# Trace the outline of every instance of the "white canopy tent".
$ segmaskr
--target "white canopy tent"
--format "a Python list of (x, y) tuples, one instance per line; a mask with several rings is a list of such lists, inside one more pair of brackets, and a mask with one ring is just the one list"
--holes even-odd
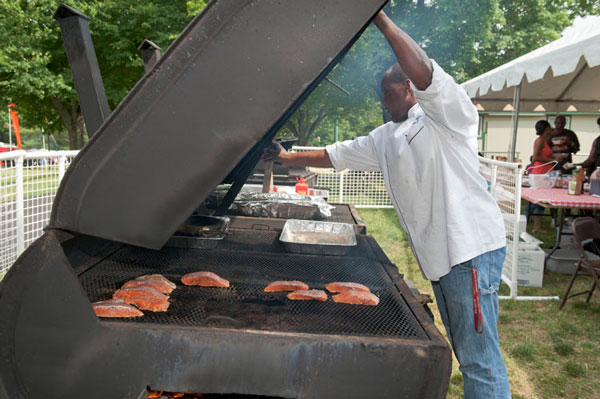
[(584, 18), (577, 18), (572, 26), (566, 29), (561, 38), (466, 82), (462, 85), (475, 104), (486, 110), (503, 110), (512, 101), (513, 117), (512, 143), (510, 150), (514, 160), (514, 155), (519, 111), (543, 110), (556, 113), (567, 111), (600, 112), (600, 16), (588, 16)]

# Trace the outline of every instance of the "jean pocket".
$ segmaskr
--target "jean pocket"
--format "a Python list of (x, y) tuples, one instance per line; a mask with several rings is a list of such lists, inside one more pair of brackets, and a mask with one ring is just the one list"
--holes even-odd
[(472, 260), (469, 260), (469, 261), (461, 263), (453, 267), (452, 269), (459, 271), (469, 272), (474, 268)]

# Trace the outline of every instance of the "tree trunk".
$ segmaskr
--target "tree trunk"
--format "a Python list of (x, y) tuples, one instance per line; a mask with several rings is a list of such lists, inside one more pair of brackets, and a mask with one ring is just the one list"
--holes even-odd
[(76, 103), (70, 105), (66, 105), (59, 99), (55, 97), (51, 97), (51, 101), (55, 109), (61, 118), (69, 134), (69, 145), (71, 150), (77, 150), (83, 147), (84, 141), (84, 136), (85, 132), (83, 116), (79, 107)]
[(286, 125), (290, 130), (298, 139), (297, 145), (302, 146), (307, 145), (319, 124), (320, 124), (327, 115), (324, 107), (321, 107), (316, 118), (311, 121), (310, 113), (300, 108), (295, 114), (295, 121), (291, 118), (287, 121)]

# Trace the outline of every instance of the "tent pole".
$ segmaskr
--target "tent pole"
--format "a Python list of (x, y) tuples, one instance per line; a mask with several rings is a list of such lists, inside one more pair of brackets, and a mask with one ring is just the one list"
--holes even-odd
[(513, 104), (512, 125), (512, 140), (510, 150), (510, 162), (515, 162), (515, 154), (517, 134), (518, 123), (520, 104), (520, 96), (521, 82), (519, 85), (515, 86), (514, 93)]

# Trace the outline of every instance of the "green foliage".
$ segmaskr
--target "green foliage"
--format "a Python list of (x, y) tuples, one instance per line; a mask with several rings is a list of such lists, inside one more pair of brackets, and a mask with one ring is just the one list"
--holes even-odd
[[(333, 141), (333, 125), (337, 118), (339, 126), (347, 126), (349, 130), (340, 129), (350, 138), (365, 134), (382, 123), (384, 115), (383, 108), (379, 105), (381, 94), (379, 84), (384, 71), (397, 60), (377, 27), (370, 25), (344, 58), (342, 62), (334, 68), (329, 77), (350, 92), (348, 97), (327, 82), (323, 82), (317, 90), (311, 95), (284, 129), (286, 134), (292, 133), (299, 137), (301, 143), (314, 141), (314, 136), (321, 136), (321, 144)], [(392, 20), (415, 39), (440, 65), (459, 78), (464, 76), (466, 68), (473, 60), (476, 50), (473, 42), (489, 35), (492, 19), (489, 15), (494, 12), (496, 5), (495, 0), (437, 0), (427, 7), (422, 2), (404, 1), (392, 1), (385, 10)], [(329, 133), (322, 132), (325, 128)], [(322, 127), (317, 128), (314, 123)]]
[(574, 377), (578, 377), (582, 376), (586, 374), (586, 371), (585, 367), (576, 361), (572, 360), (570, 360), (566, 362), (564, 367), (565, 371), (569, 376)]
[[(575, 16), (600, 13), (600, 3), (596, 0), (434, 0), (426, 3), (421, 0), (394, 0), (385, 8), (388, 15), (423, 47), (427, 53), (458, 80), (462, 81), (500, 65), (556, 38)], [(79, 148), (83, 143), (83, 121), (57, 22), (51, 18), (60, 0), (0, 0), (0, 102), (16, 102), (24, 125), (55, 133), (66, 128), (73, 148)], [(191, 19), (206, 6), (209, 0), (146, 0), (70, 0), (69, 4), (90, 17), (90, 27), (110, 107), (114, 108), (144, 73), (137, 47), (144, 38), (150, 39), (165, 50)], [(369, 26), (340, 64), (328, 76), (351, 94), (347, 95), (326, 81), (321, 83), (284, 128), (282, 134), (295, 133), (300, 139), (300, 144), (322, 145), (334, 141), (333, 133), (336, 119), (341, 140), (367, 133), (383, 121), (383, 111), (379, 104), (380, 97), (379, 82), (383, 71), (395, 61), (393, 53), (376, 27)]]
[(186, 3), (189, 15), (194, 16), (200, 12), (207, 4), (210, 0), (190, 0), (186, 2)]
[[(421, 45), (430, 57), (434, 59), (460, 83), (492, 69), (558, 38), (561, 31), (571, 23), (575, 16), (600, 13), (600, 3), (592, 0), (433, 0), (426, 5), (423, 1), (397, 0), (389, 3), (385, 10), (392, 20)], [(321, 144), (333, 141), (333, 128), (336, 118), (340, 126), (345, 125), (349, 127), (348, 138), (369, 133), (372, 120), (377, 126), (383, 122), (383, 111), (378, 105), (381, 96), (379, 84), (383, 71), (396, 61), (393, 53), (376, 27), (370, 26), (345, 57), (341, 64), (335, 67), (329, 76), (350, 92), (350, 96), (345, 96), (327, 83), (322, 83), (299, 110), (305, 120), (302, 125), (305, 130), (300, 129), (299, 114), (292, 120), (293, 126), (287, 125), (284, 129), (287, 134), (291, 132), (301, 137), (302, 142), (315, 143), (314, 136), (321, 136)], [(370, 123), (355, 123), (356, 116)], [(320, 121), (316, 119), (325, 112)], [(313, 127), (314, 134), (309, 131)]]
[(534, 345), (529, 342), (523, 342), (519, 343), (512, 348), (511, 354), (516, 358), (523, 359), (523, 360), (532, 361), (534, 358), (536, 349)]
[(494, 15), (490, 33), (485, 40), (476, 42), (477, 56), (466, 69), (467, 73), (466, 77), (473, 77), (492, 69), (559, 38), (563, 29), (570, 25), (575, 16), (600, 12), (599, 4), (591, 1), (535, 0), (499, 0), (497, 9)]
[(561, 342), (556, 342), (553, 347), (555, 352), (561, 356), (565, 356), (573, 353), (574, 351), (573, 345), (569, 343)]
[[(69, 130), (72, 148), (79, 148), (83, 143), (83, 122), (58, 24), (52, 17), (60, 0), (0, 0), (0, 42), (4, 44), (0, 49), (0, 101), (5, 103), (12, 101), (16, 103), (23, 123), (30, 127), (43, 128), (47, 131)], [(98, 0), (94, 1), (72, 0), (68, 4), (90, 17), (89, 25), (110, 107), (114, 108), (143, 74), (143, 66), (137, 47), (146, 37), (165, 49), (191, 18), (185, 0), (168, 1), (152, 0), (141, 2), (134, 0)]]

